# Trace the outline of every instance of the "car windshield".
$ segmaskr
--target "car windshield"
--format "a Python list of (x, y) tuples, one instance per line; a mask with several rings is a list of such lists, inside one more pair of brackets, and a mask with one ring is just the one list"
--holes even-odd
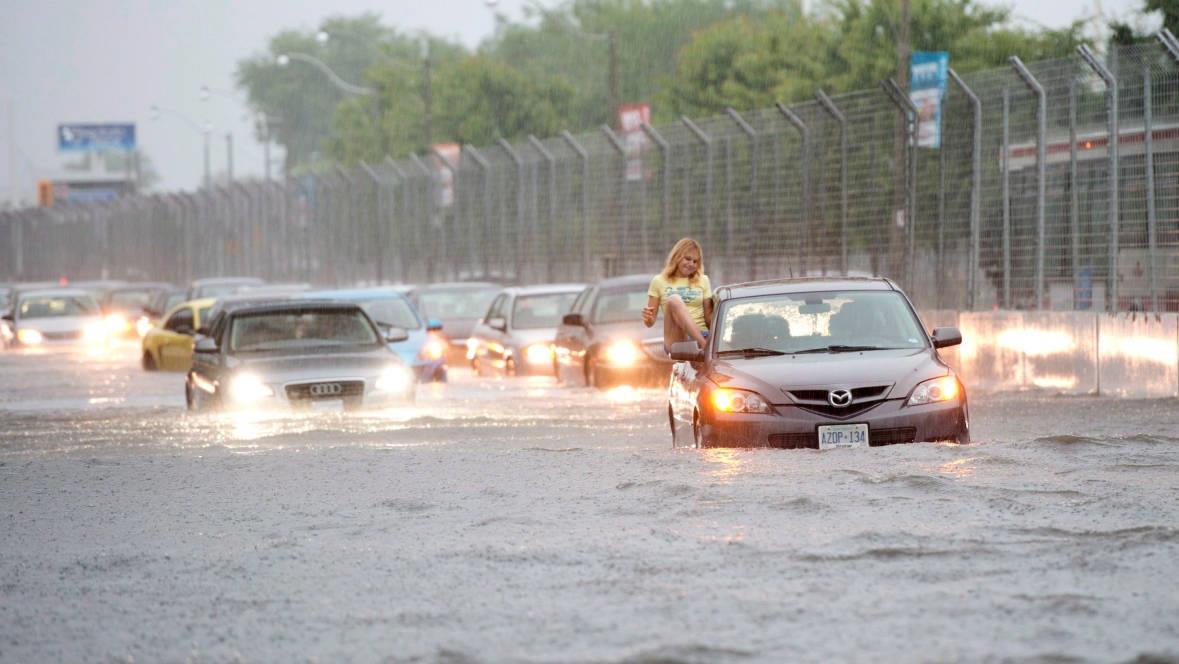
[(498, 292), (498, 289), (487, 289), (475, 290), (465, 289), (463, 290), (437, 291), (424, 292), (420, 294), (421, 307), (423, 314), (429, 317), (443, 320), (454, 319), (473, 319), (478, 318), (485, 314), (492, 300)]
[(149, 303), (153, 296), (152, 291), (116, 291), (110, 294), (109, 303), (111, 308), (123, 310), (132, 309), (139, 309), (144, 307)]
[(512, 327), (516, 329), (526, 329), (555, 328), (560, 322), (562, 317), (569, 309), (578, 292), (522, 296), (515, 300), (512, 315)]
[(233, 319), (230, 335), (230, 351), (241, 352), (347, 346), (378, 344), (378, 338), (373, 326), (359, 310), (329, 310), (266, 312), (239, 315)]
[(185, 300), (185, 293), (177, 293), (168, 296), (165, 298), (163, 307), (161, 307), (160, 311), (168, 311)]
[(400, 298), (385, 298), (362, 303), (362, 307), (375, 322), (385, 325), (410, 330), (421, 329), (421, 323), (408, 302)]
[(901, 295), (893, 291), (844, 291), (782, 294), (726, 301), (721, 312), (717, 350), (718, 354), (775, 351), (784, 353), (923, 348), (926, 344), (921, 325)]
[(642, 309), (646, 306), (648, 297), (646, 289), (641, 290), (623, 290), (602, 292), (599, 296), (595, 305), (592, 320), (596, 323), (631, 322), (641, 321)]
[(99, 311), (96, 301), (91, 296), (77, 295), (67, 296), (35, 296), (20, 300), (19, 308), (19, 317), (26, 319), (97, 315)]

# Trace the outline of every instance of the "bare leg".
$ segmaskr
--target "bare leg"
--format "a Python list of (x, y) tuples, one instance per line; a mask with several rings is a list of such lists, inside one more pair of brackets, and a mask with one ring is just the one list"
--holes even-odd
[(665, 344), (669, 347), (674, 342), (690, 339), (695, 341), (701, 349), (707, 344), (705, 339), (696, 325), (686, 305), (678, 295), (673, 295), (666, 299), (664, 307), (664, 336)]

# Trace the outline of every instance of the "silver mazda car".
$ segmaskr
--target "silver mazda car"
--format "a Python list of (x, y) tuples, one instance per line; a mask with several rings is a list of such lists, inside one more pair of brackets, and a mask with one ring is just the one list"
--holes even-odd
[(691, 341), (674, 344), (670, 352), (675, 364), (669, 383), (668, 416), (674, 445), (693, 444), (698, 447), (852, 448), (929, 441), (970, 442), (967, 395), (955, 371), (939, 357), (938, 349), (962, 343), (958, 328), (937, 328), (927, 335), (910, 301), (892, 281), (875, 278), (808, 278), (738, 284), (717, 289), (712, 335), (702, 351)]

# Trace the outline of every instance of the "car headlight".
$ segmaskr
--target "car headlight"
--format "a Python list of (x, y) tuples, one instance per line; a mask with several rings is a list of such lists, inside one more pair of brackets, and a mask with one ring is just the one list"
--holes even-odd
[(464, 342), (467, 350), (466, 356), (468, 360), (472, 360), (477, 356), (478, 342), (474, 337), (470, 337)]
[(528, 364), (543, 365), (551, 364), (554, 355), (552, 347), (547, 343), (539, 343), (528, 346), (525, 350), (525, 358)]
[(137, 333), (141, 338), (145, 336), (152, 327), (151, 320), (145, 316), (141, 316), (138, 320), (136, 324)]
[(908, 401), (908, 405), (917, 405), (941, 402), (953, 400), (958, 396), (959, 388), (958, 382), (955, 376), (945, 376), (921, 382), (914, 390)]
[(770, 412), (770, 406), (762, 396), (754, 392), (727, 388), (719, 388), (712, 391), (711, 396), (713, 406), (720, 412), (765, 414)]
[(641, 352), (637, 345), (633, 342), (628, 340), (622, 340), (611, 343), (606, 349), (605, 356), (608, 362), (614, 365), (623, 367), (630, 366), (636, 363), (640, 357)]
[(430, 360), (438, 360), (444, 357), (447, 345), (445, 341), (435, 336), (431, 335), (421, 349), (420, 354), (421, 359)]
[(120, 334), (130, 330), (130, 323), (124, 314), (110, 314), (105, 319), (105, 324), (108, 330), (114, 334)]
[(82, 338), (84, 342), (89, 343), (98, 344), (106, 342), (109, 336), (109, 331), (105, 322), (93, 323), (88, 325), (83, 329)]
[(42, 334), (40, 331), (33, 329), (21, 328), (17, 330), (17, 338), (20, 343), (30, 345), (34, 345), (42, 343), (44, 339)]
[(229, 385), (229, 394), (232, 399), (239, 402), (251, 402), (274, 396), (274, 392), (272, 388), (264, 383), (259, 376), (249, 373), (243, 373), (234, 377)]
[(408, 390), (413, 384), (413, 375), (407, 367), (399, 366), (395, 366), (385, 370), (378, 378), (374, 386), (376, 390), (388, 392), (403, 392)]

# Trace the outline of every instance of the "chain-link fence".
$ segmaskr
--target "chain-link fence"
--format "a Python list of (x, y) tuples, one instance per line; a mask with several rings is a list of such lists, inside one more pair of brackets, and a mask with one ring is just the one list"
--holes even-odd
[(917, 147), (915, 110), (894, 85), (829, 98), (819, 90), (812, 102), (643, 128), (629, 137), (608, 129), (480, 147), (462, 146), (456, 158), (429, 154), (273, 182), (242, 182), (186, 193), (134, 196), (102, 203), (0, 212), (0, 277), (8, 279), (85, 278), (153, 278), (183, 283), (203, 275), (248, 274), (275, 280), (339, 284), (486, 279), (517, 283), (586, 280), (634, 272), (654, 273), (677, 238), (687, 235), (701, 239), (713, 283), (802, 275), (873, 274), (894, 278), (922, 308), (1179, 310), (1179, 47), (1165, 31), (1156, 43), (1117, 49), (1102, 61), (1084, 48), (1074, 57), (956, 76), (952, 71), (943, 105), (940, 149)]

